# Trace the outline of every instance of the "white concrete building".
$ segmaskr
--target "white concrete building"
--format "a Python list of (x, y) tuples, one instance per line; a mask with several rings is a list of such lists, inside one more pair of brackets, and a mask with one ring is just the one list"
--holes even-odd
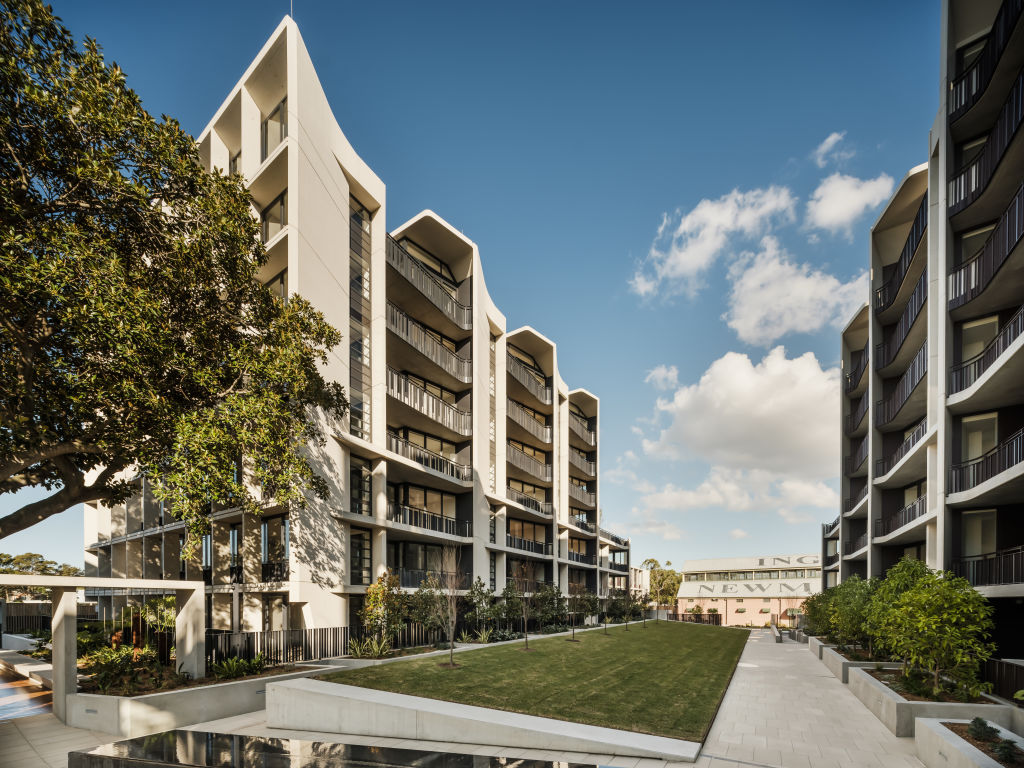
[[(324, 373), (345, 385), (352, 406), (348, 421), (315, 461), (333, 491), (328, 502), (312, 499), (305, 509), (269, 509), (260, 520), (231, 509), (214, 510), (200, 564), (180, 560), (183, 526), (163, 514), (140, 479), (140, 495), (121, 508), (86, 507), (86, 573), (131, 578), (206, 578), (209, 621), (214, 628), (245, 630), (333, 626), (353, 624), (366, 587), (389, 568), (411, 589), (440, 567), (442, 545), (456, 544), (467, 583), (478, 577), (500, 593), (511, 575), (532, 585), (582, 583), (602, 597), (628, 586), (629, 541), (600, 527), (599, 399), (585, 389), (570, 389), (559, 373), (556, 344), (529, 326), (511, 330), (488, 294), (477, 245), (430, 210), (390, 229), (386, 222), (386, 186), (355, 152), (336, 122), (295, 23), (286, 16), (197, 140), (210, 170), (237, 171), (247, 179), (270, 258), (260, 277), (284, 298), (300, 293), (343, 333), (344, 345), (334, 351)], [(126, 598), (99, 596), (107, 605)]]
[(1024, 139), (1019, 128), (1024, 117), (1024, 5), (1018, 0), (944, 0), (941, 18), (939, 112), (928, 136), (926, 162), (910, 170), (871, 230), (871, 294), (840, 336), (844, 376), (842, 404), (842, 509), (822, 530), (823, 584), (828, 587), (851, 575), (880, 576), (905, 554), (965, 577), (992, 600), (996, 613), (998, 656), (1024, 656), (1024, 394), (1024, 246)]

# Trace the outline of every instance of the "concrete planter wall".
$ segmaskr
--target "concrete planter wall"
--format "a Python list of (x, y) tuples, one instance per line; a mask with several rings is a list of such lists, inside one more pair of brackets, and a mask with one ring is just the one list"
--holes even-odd
[(944, 720), (964, 719), (969, 720), (979, 716), (1006, 728), (1012, 728), (1014, 715), (1012, 706), (997, 703), (979, 704), (918, 701), (908, 701), (872, 676), (864, 668), (851, 668), (848, 673), (850, 690), (895, 736), (915, 736), (915, 718), (938, 718)]
[[(849, 681), (849, 669), (854, 668), (875, 669), (879, 667), (879, 663), (870, 661), (857, 662), (845, 659), (834, 647), (823, 646), (821, 652), (821, 660), (832, 673), (846, 685)], [(879, 668), (888, 670), (900, 669), (900, 664), (881, 664)]]
[(822, 649), (826, 647), (830, 648), (835, 646), (827, 643), (821, 638), (815, 637), (808, 637), (808, 650), (816, 656), (817, 658), (822, 659)]
[[(919, 718), (916, 723), (915, 742), (918, 757), (927, 766), (943, 766), (949, 768), (1000, 768), (1000, 764), (944, 726), (942, 722), (968, 722), (967, 720), (947, 718), (938, 719), (930, 718)], [(994, 722), (999, 732), (999, 738), (1013, 740), (1024, 750), (1024, 739)]]
[(325, 672), (328, 668), (318, 666), (287, 674), (200, 686), (131, 697), (78, 693), (67, 695), (67, 726), (113, 734), (121, 738), (129, 738), (261, 710), (265, 707), (267, 684)]

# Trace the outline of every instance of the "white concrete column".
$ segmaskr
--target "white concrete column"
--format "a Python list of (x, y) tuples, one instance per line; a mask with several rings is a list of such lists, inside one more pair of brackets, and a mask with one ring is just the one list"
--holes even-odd
[(180, 671), (187, 673), (196, 679), (205, 677), (205, 636), (204, 589), (176, 590), (177, 615), (176, 620), (176, 663)]
[(371, 531), (372, 542), (371, 553), (372, 557), (373, 577), (374, 582), (387, 571), (387, 533), (386, 529), (375, 529)]
[(54, 714), (61, 723), (66, 722), (67, 703), (66, 696), (77, 692), (77, 593), (75, 589), (53, 588), (51, 593), (52, 607), (52, 705)]

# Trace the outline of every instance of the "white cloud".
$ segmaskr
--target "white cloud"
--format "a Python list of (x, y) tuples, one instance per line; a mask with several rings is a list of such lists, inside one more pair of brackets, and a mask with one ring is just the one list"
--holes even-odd
[(678, 370), (676, 366), (666, 366), (662, 364), (649, 371), (644, 380), (645, 383), (651, 384), (656, 388), (660, 390), (667, 390), (678, 386)]
[(787, 523), (793, 525), (803, 525), (812, 522), (815, 518), (811, 515), (805, 512), (796, 511), (786, 508), (781, 508), (777, 510), (779, 516)]
[(824, 168), (830, 161), (837, 162), (841, 162), (852, 158), (855, 154), (853, 150), (845, 149), (841, 149), (838, 145), (845, 139), (846, 132), (832, 132), (818, 146), (811, 155), (819, 168)]
[(866, 300), (868, 292), (867, 272), (863, 272), (845, 284), (832, 275), (792, 261), (774, 237), (766, 236), (761, 243), (762, 250), (758, 253), (746, 253), (730, 267), (729, 276), (732, 285), (728, 311), (722, 316), (743, 342), (766, 347), (788, 333), (813, 333), (829, 325), (839, 330), (857, 308)]
[(852, 237), (852, 224), (865, 212), (876, 207), (888, 198), (892, 192), (895, 180), (884, 172), (876, 178), (863, 180), (836, 172), (821, 181), (806, 206), (805, 224), (808, 228), (826, 230), (833, 234), (844, 232), (848, 237)]
[(727, 469), (761, 470), (791, 478), (816, 481), (833, 477), (839, 460), (838, 422), (835, 417), (839, 404), (839, 369), (823, 369), (812, 352), (790, 359), (780, 345), (769, 352), (756, 364), (745, 354), (730, 352), (712, 363), (698, 383), (678, 388), (671, 398), (658, 400), (657, 411), (668, 423), (655, 438), (643, 440), (644, 451), (650, 457), (670, 459), (699, 459)]
[(646, 261), (635, 273), (630, 281), (631, 289), (640, 296), (652, 296), (661, 291), (668, 295), (680, 293), (693, 297), (701, 287), (703, 273), (712, 265), (734, 236), (741, 236), (747, 239), (764, 235), (776, 221), (793, 222), (796, 217), (796, 199), (786, 187), (773, 186), (744, 192), (735, 190), (715, 200), (703, 199), (688, 213), (681, 215), (677, 212), (678, 222), (666, 214), (659, 226)]
[(658, 517), (650, 511), (637, 508), (634, 508), (631, 512), (629, 521), (623, 526), (618, 526), (632, 536), (640, 535), (649, 536), (668, 541), (676, 541), (682, 539), (686, 534), (685, 530), (673, 523)]
[(737, 528), (733, 528), (729, 533), (730, 537), (737, 540), (749, 538), (750, 534), (744, 530)]

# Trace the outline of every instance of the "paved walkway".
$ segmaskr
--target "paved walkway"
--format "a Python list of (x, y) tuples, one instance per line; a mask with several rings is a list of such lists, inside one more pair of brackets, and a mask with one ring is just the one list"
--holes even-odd
[(43, 687), (16, 674), (0, 670), (0, 721), (18, 717), (45, 713), (50, 711), (52, 697), (51, 692)]

